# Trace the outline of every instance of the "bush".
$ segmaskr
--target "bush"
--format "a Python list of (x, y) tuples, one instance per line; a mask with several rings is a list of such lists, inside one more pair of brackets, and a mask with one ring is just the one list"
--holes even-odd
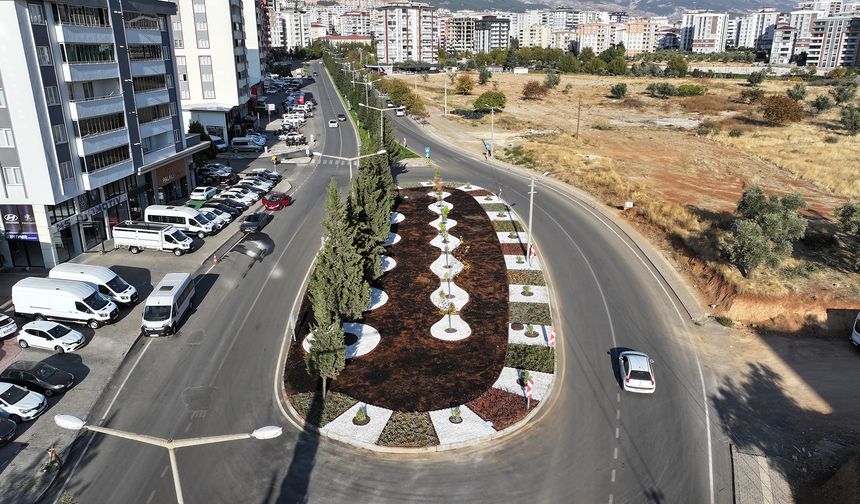
[(522, 93), (523, 98), (531, 100), (538, 99), (545, 97), (548, 93), (549, 89), (538, 81), (533, 80), (527, 82), (523, 88)]
[(802, 120), (804, 113), (802, 105), (796, 101), (787, 96), (779, 95), (776, 95), (765, 98), (762, 102), (762, 113), (766, 121), (771, 125), (780, 126), (790, 122), (798, 122)]
[(429, 415), (425, 412), (417, 413), (408, 413), (395, 411), (389, 419), (376, 443), (381, 446), (416, 447), (434, 446), (439, 444), (438, 438)]
[(628, 87), (626, 83), (620, 83), (613, 85), (610, 89), (610, 93), (612, 97), (616, 99), (620, 99), (626, 97), (628, 91)]
[(830, 109), (834, 106), (833, 101), (826, 95), (819, 95), (812, 101), (811, 106), (814, 113), (819, 114), (826, 111)]
[(715, 319), (719, 324), (725, 327), (731, 327), (735, 324), (731, 318), (724, 316), (716, 316)]
[(560, 77), (556, 72), (551, 72), (546, 75), (544, 82), (544, 86), (549, 89), (555, 88), (560, 82)]
[[(524, 285), (534, 285), (541, 286), (546, 285), (543, 274), (537, 270), (522, 270), (508, 269), (508, 280), (509, 284)], [(523, 258), (525, 262), (527, 259)]]
[(704, 86), (689, 84), (685, 84), (677, 86), (677, 96), (702, 96), (707, 92), (707, 88)]
[(676, 96), (678, 93), (677, 88), (673, 85), (668, 83), (664, 83), (653, 83), (649, 84), (646, 88), (646, 92), (650, 94), (653, 97), (662, 98), (666, 98), (670, 96)]
[(478, 80), (478, 81), (480, 85), (484, 85), (492, 78), (492, 74), (486, 67), (482, 67), (479, 73)]
[(841, 124), (848, 134), (853, 136), (860, 132), (860, 107), (854, 106), (846, 106), (841, 111)]
[(713, 121), (709, 120), (703, 120), (697, 128), (697, 134), (703, 136), (707, 136), (715, 134), (719, 132), (719, 128), (718, 124)]
[(847, 203), (837, 208), (834, 213), (839, 222), (840, 227), (843, 232), (857, 236), (860, 236), (860, 203)]
[(803, 101), (806, 96), (806, 86), (802, 84), (798, 83), (793, 86), (787, 90), (787, 95), (792, 99), (796, 101)]
[(668, 76), (684, 77), (687, 73), (688, 69), (688, 64), (684, 56), (677, 54), (671, 57), (668, 61), (665, 70), (665, 74)]
[(741, 137), (743, 135), (743, 131), (742, 130), (737, 128), (732, 128), (728, 133), (729, 136), (733, 138)]
[(549, 373), (554, 373), (555, 352), (552, 348), (536, 345), (514, 344), (509, 344), (504, 366), (520, 369)]
[(764, 81), (765, 75), (764, 71), (760, 71), (758, 72), (754, 72), (748, 75), (747, 80), (750, 86), (754, 86), (754, 87), (759, 85)]
[(739, 100), (743, 103), (752, 104), (756, 103), (760, 101), (764, 98), (764, 91), (757, 88), (751, 89), (745, 89), (741, 91)]
[(524, 226), (518, 221), (492, 221), (494, 227), (497, 232), (524, 232)]
[(841, 104), (846, 103), (852, 100), (856, 93), (858, 84), (851, 82), (841, 84), (835, 89), (831, 92), (837, 104)]
[(552, 321), (548, 303), (534, 303), (510, 302), (510, 322), (529, 323), (536, 324), (551, 325)]
[(467, 95), (471, 92), (474, 87), (474, 82), (472, 78), (468, 75), (462, 75), (457, 78), (455, 86), (455, 90), (458, 94)]
[(288, 400), (297, 413), (307, 421), (313, 425), (321, 427), (332, 421), (357, 403), (357, 401), (348, 396), (337, 392), (329, 391), (324, 402), (319, 393), (302, 393), (289, 396)]
[(496, 91), (486, 91), (475, 100), (473, 107), (477, 110), (489, 110), (492, 108), (499, 110), (503, 109), (506, 105), (506, 97), (504, 93)]

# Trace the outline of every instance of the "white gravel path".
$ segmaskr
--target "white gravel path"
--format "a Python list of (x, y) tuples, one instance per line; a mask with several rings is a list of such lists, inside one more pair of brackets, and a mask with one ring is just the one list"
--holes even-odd
[(382, 290), (377, 288), (371, 287), (370, 302), (368, 306), (364, 311), (369, 311), (374, 310), (386, 304), (389, 300), (389, 296)]
[(520, 232), (516, 233), (516, 237), (509, 237), (510, 232), (496, 232), (497, 236), (500, 242), (504, 244), (507, 243), (522, 244), (526, 244), (528, 241), (528, 235), (524, 232)]
[(458, 315), (452, 315), (450, 323), (452, 328), (457, 330), (452, 333), (445, 332), (449, 325), (448, 315), (446, 315), (431, 327), (431, 335), (438, 339), (448, 341), (459, 341), (468, 338), (471, 334), (471, 329), (467, 323)]
[(514, 222), (518, 221), (515, 215), (509, 212), (503, 212), (500, 217), (499, 212), (495, 211), (489, 211), (491, 212), (486, 212), (491, 221), (506, 222)]
[[(527, 258), (522, 255), (504, 255), (506, 268), (510, 270), (541, 270), (540, 260), (537, 254), (531, 261), (531, 265), (529, 265)], [(520, 263), (516, 262), (518, 258), (523, 262)]]
[[(504, 367), (493, 387), (494, 388), (506, 391), (523, 397), (523, 406), (525, 409), (525, 389), (516, 382), (520, 376), (520, 371), (514, 368)], [(540, 401), (546, 396), (554, 378), (554, 374), (534, 371), (529, 372), (534, 381), (533, 399)]]
[[(453, 251), (455, 249), (459, 246), (461, 242), (459, 238), (449, 233), (448, 238), (448, 244), (449, 251)], [(444, 250), (445, 244), (443, 242), (443, 238), (441, 234), (437, 234), (431, 241), (429, 244), (440, 249), (440, 251)]]
[(491, 436), (496, 432), (491, 423), (484, 420), (463, 404), (460, 408), (460, 417), (463, 421), (458, 424), (451, 423), (448, 418), (451, 417), (451, 408), (429, 412), (434, 428), (439, 439), (440, 445), (444, 445), (469, 441)]
[(516, 330), (512, 328), (510, 323), (508, 329), (508, 339), (509, 343), (541, 346), (549, 347), (549, 336), (552, 330), (552, 326), (547, 325), (533, 324), (533, 328), (539, 335), (535, 337), (530, 337), (524, 336), (528, 326), (525, 323), (523, 329)]
[[(457, 225), (457, 221), (449, 218), (444, 221), (446, 225), (446, 229), (450, 232), (453, 227)], [(443, 221), (441, 216), (436, 219), (430, 222), (431, 226), (438, 230), (442, 230), (441, 229), (440, 225)]]
[(544, 286), (536, 286), (530, 285), (529, 288), (532, 294), (531, 296), (527, 296), (522, 293), (523, 285), (513, 284), (509, 286), (509, 301), (512, 302), (537, 303), (548, 303), (549, 301), (547, 288)]
[[(345, 353), (347, 359), (362, 356), (372, 351), (379, 343), (381, 339), (380, 334), (376, 329), (366, 324), (354, 323), (344, 323), (343, 328), (344, 332), (356, 335), (358, 339), (356, 343), (347, 346)], [(309, 333), (302, 342), (302, 347), (306, 353), (310, 353), (310, 345), (314, 338), (313, 333)]]
[(398, 234), (391, 232), (390, 231), (388, 240), (382, 246), (387, 247), (393, 245), (397, 243), (401, 240), (401, 236)]
[(442, 201), (441, 203), (437, 202), (434, 202), (429, 205), (428, 204), (428, 208), (435, 213), (441, 215), (441, 208), (446, 206), (449, 210), (454, 207), (452, 204), (446, 201)]
[(483, 188), (482, 187), (470, 184), (465, 184), (458, 187), (457, 188), (457, 189), (468, 192), (470, 191), (474, 191), (483, 190)]
[[(380, 435), (392, 414), (392, 410), (362, 403), (357, 403), (350, 408), (331, 422), (324, 426), (321, 430), (349, 438), (354, 440), (371, 444), (376, 444)], [(361, 426), (354, 425), (352, 421), (356, 413), (361, 406), (366, 406), (366, 411), (370, 421), (367, 425)]]
[(396, 224), (401, 222), (406, 219), (405, 218), (404, 214), (397, 212), (391, 212), (390, 221), (391, 225)]
[(381, 255), (381, 267), (383, 272), (387, 272), (392, 270), (396, 267), (397, 263), (395, 259), (389, 256)]
[(466, 290), (456, 285), (455, 280), (451, 281), (450, 295), (455, 296), (451, 299), (446, 297), (443, 301), (442, 295), (448, 295), (448, 287), (447, 282), (441, 280), (441, 285), (432, 293), (431, 298), (432, 303), (440, 310), (446, 309), (449, 304), (453, 303), (458, 311), (460, 310), (469, 302), (470, 296)]
[(452, 279), (463, 270), (464, 266), (463, 263), (458, 260), (449, 252), (447, 261), (449, 268), (445, 268), (446, 262), (445, 253), (441, 254), (430, 266), (431, 271), (438, 276), (440, 280), (444, 280), (446, 272)]

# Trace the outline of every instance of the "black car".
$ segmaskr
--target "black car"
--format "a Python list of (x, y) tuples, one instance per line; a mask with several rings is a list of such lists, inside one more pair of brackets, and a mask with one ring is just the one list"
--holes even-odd
[(252, 183), (246, 182), (240, 182), (232, 187), (237, 187), (244, 188), (260, 196), (265, 195), (268, 191), (258, 186), (253, 185)]
[(346, 121), (346, 118), (345, 114), (341, 113), (337, 115), (337, 120), (341, 122)]
[(207, 201), (207, 203), (201, 208), (212, 208), (220, 210), (228, 214), (234, 218), (242, 213), (240, 209), (236, 208), (225, 203)]
[(217, 185), (222, 186), (235, 184), (239, 179), (238, 175), (234, 174), (214, 174), (207, 176), (203, 177), (203, 183), (212, 186)]
[(245, 218), (240, 225), (240, 231), (245, 232), (258, 232), (262, 230), (268, 222), (272, 219), (272, 215), (265, 212), (255, 212), (245, 217)]
[(75, 377), (69, 373), (43, 362), (27, 361), (17, 361), (9, 365), (0, 375), (0, 381), (17, 384), (30, 390), (38, 392), (50, 397), (56, 394), (64, 393), (74, 385)]
[(240, 213), (244, 211), (247, 207), (241, 203), (236, 200), (225, 199), (221, 198), (215, 198), (208, 201), (207, 200), (207, 204), (211, 204), (215, 203), (225, 205), (235, 209), (239, 211)]
[(272, 181), (276, 183), (280, 182), (282, 178), (280, 174), (275, 171), (267, 169), (258, 169), (251, 172), (251, 176), (252, 176)]
[(17, 424), (13, 421), (7, 418), (0, 418), (0, 446), (7, 444), (15, 435), (17, 428)]

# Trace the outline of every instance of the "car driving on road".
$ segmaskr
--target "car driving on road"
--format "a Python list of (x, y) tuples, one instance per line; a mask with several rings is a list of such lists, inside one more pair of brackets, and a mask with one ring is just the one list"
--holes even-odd
[(267, 209), (272, 210), (278, 210), (285, 207), (290, 205), (293, 202), (290, 196), (284, 193), (278, 192), (273, 192), (267, 196), (262, 199), (262, 203)]
[(338, 128), (338, 121), (333, 119), (328, 121), (328, 127), (331, 128)]
[(47, 401), (44, 395), (30, 391), (18, 385), (4, 382), (0, 382), (0, 408), (7, 414), (8, 418), (16, 423), (34, 420), (44, 412), (47, 408)]
[(38, 392), (50, 397), (56, 394), (62, 394), (72, 388), (75, 382), (75, 377), (69, 373), (44, 362), (26, 361), (16, 361), (9, 365), (0, 375), (0, 381), (14, 384), (25, 387), (30, 390)]
[(337, 120), (340, 122), (342, 122), (346, 121), (346, 115), (342, 113), (339, 113), (337, 116)]
[(619, 354), (619, 372), (622, 386), (625, 391), (637, 393), (654, 393), (656, 387), (653, 370), (651, 365), (653, 361), (644, 353), (632, 351), (624, 351)]
[(246, 216), (240, 226), (240, 230), (244, 232), (258, 232), (262, 230), (268, 222), (272, 219), (272, 215), (265, 212), (256, 212)]

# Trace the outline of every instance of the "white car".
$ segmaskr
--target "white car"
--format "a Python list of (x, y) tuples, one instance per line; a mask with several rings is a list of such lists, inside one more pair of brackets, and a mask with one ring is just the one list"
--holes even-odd
[(225, 225), (229, 224), (232, 220), (232, 215), (218, 208), (205, 206), (201, 209), (214, 215), (218, 218), (225, 222)]
[(406, 115), (406, 111), (405, 107), (401, 106), (396, 109), (396, 116), (404, 116)]
[(216, 214), (205, 209), (202, 208), (197, 210), (202, 214), (212, 223), (216, 230), (223, 229), (229, 222), (229, 220), (225, 220)]
[(22, 348), (32, 347), (53, 350), (59, 353), (72, 352), (83, 346), (86, 342), (84, 337), (81, 333), (62, 324), (50, 321), (34, 321), (24, 325), (18, 335), (17, 339), (18, 345)]
[(260, 146), (264, 146), (267, 144), (267, 140), (265, 136), (255, 133), (246, 133), (246, 137), (251, 139), (254, 143)]
[(199, 186), (194, 189), (190, 194), (189, 199), (194, 200), (205, 201), (215, 196), (217, 189), (211, 186)]
[(39, 393), (30, 391), (23, 387), (13, 384), (5, 382), (0, 382), (0, 408), (5, 412), (9, 419), (17, 423), (34, 420), (47, 409), (47, 401), (44, 395)]
[(215, 146), (219, 152), (226, 152), (229, 147), (228, 145), (220, 136), (210, 135), (210, 140)]
[(256, 195), (249, 191), (248, 194), (240, 192), (240, 188), (235, 188), (228, 191), (222, 192), (218, 197), (227, 198), (231, 198), (238, 201), (245, 206), (248, 207), (257, 201)]
[(4, 314), (0, 314), (0, 339), (3, 339), (13, 334), (17, 331), (17, 326), (14, 320), (10, 317)]
[(267, 192), (272, 189), (273, 185), (264, 181), (259, 180), (255, 178), (248, 177), (240, 180), (238, 184), (239, 186), (246, 185), (256, 189), (261, 190)]
[(650, 394), (655, 392), (656, 387), (653, 370), (651, 366), (653, 361), (646, 354), (633, 351), (625, 351), (620, 353), (619, 358), (619, 373), (623, 389), (629, 392)]
[(331, 128), (338, 128), (338, 121), (336, 120), (329, 120), (328, 123), (328, 127)]

